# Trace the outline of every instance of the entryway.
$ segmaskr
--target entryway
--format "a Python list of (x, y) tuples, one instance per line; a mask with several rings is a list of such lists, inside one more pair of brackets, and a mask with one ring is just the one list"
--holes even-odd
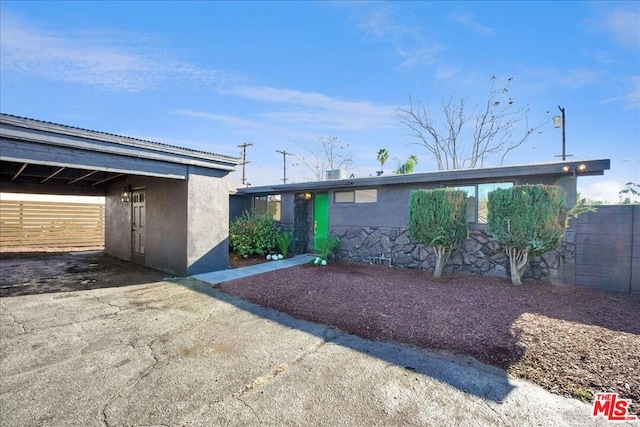
[(132, 194), (132, 261), (137, 263), (144, 264), (145, 260), (145, 225), (146, 219), (145, 196), (145, 192), (142, 190), (135, 190)]
[(318, 250), (320, 249), (319, 245), (322, 240), (327, 238), (328, 234), (329, 216), (329, 202), (328, 193), (316, 193), (314, 196), (314, 250)]

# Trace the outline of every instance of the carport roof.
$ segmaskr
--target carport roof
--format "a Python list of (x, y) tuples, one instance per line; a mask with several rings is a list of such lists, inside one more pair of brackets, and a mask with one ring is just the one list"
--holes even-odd
[(103, 192), (105, 183), (124, 175), (138, 175), (180, 179), (186, 179), (188, 165), (227, 172), (233, 171), (240, 162), (239, 158), (180, 147), (134, 138), (0, 113), (0, 181), (3, 191), (20, 191), (20, 185), (28, 192), (47, 192), (36, 188), (44, 185), (57, 186), (65, 193), (99, 194)]

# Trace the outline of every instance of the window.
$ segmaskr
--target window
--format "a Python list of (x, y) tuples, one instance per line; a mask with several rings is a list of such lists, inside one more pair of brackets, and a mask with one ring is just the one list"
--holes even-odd
[(368, 189), (366, 190), (355, 190), (355, 203), (377, 203), (377, 189)]
[(275, 221), (281, 221), (281, 195), (269, 195), (267, 196), (258, 196), (254, 197), (254, 209), (257, 214), (269, 212), (268, 213), (272, 216)]
[(456, 190), (460, 190), (465, 191), (467, 196), (466, 200), (467, 208), (467, 222), (476, 222), (476, 189), (475, 185), (471, 186), (464, 186), (450, 187), (451, 189)]
[(347, 203), (354, 203), (358, 204), (371, 203), (377, 203), (377, 189), (367, 189), (364, 190), (338, 191), (334, 192), (334, 203), (338, 204)]
[(513, 186), (513, 183), (509, 182), (504, 182), (502, 183), (486, 183), (477, 185), (477, 190), (478, 212), (477, 222), (481, 224), (487, 224), (488, 208), (488, 193), (496, 189), (501, 188), (509, 188)]
[(487, 223), (488, 208), (488, 193), (498, 188), (508, 188), (513, 186), (513, 182), (502, 182), (500, 183), (485, 183), (474, 185), (449, 187), (447, 188), (466, 191), (467, 195), (467, 221), (472, 223), (485, 224)]
[(334, 202), (337, 203), (354, 203), (355, 201), (355, 192), (353, 191), (341, 191), (339, 192), (335, 192), (334, 195)]

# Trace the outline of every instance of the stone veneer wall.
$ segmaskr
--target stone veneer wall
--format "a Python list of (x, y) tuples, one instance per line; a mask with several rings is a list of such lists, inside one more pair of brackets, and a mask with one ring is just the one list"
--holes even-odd
[[(341, 261), (370, 263), (370, 257), (380, 257), (391, 258), (392, 266), (433, 270), (435, 265), (435, 253), (430, 247), (416, 244), (410, 237), (405, 227), (370, 227), (344, 226), (331, 228), (330, 233), (340, 238), (341, 244), (340, 250), (336, 253), (336, 258)], [(483, 230), (470, 230), (469, 236), (451, 256), (445, 267), (445, 272), (458, 272), (495, 275), (508, 277), (509, 262), (506, 254), (499, 243), (489, 238)], [(575, 232), (567, 230), (564, 243), (558, 249), (531, 259), (523, 276), (526, 279), (558, 279), (562, 274), (564, 263), (573, 262), (575, 255)]]

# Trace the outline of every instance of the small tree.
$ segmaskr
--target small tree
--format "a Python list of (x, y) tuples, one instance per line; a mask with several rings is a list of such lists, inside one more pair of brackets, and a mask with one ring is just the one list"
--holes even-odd
[(436, 189), (434, 190), (413, 190), (410, 194), (409, 208), (408, 231), (414, 240), (420, 244), (433, 246), (436, 254), (436, 264), (433, 277), (439, 278), (451, 253), (467, 235), (466, 202), (466, 192), (460, 190)]
[(415, 167), (418, 163), (418, 159), (416, 155), (413, 154), (408, 157), (407, 161), (403, 164), (399, 164), (397, 168), (394, 172), (394, 174), (410, 174), (414, 172)]
[(567, 206), (563, 188), (558, 186), (534, 185), (522, 185), (504, 189), (496, 189), (488, 194), (488, 217), (487, 232), (504, 247), (509, 258), (511, 279), (512, 284), (517, 285), (522, 284), (522, 275), (530, 257), (544, 253), (559, 246), (563, 239), (567, 218)]
[(627, 182), (624, 188), (619, 191), (619, 204), (623, 204), (627, 205), (632, 204), (640, 204), (640, 184), (632, 182)]

